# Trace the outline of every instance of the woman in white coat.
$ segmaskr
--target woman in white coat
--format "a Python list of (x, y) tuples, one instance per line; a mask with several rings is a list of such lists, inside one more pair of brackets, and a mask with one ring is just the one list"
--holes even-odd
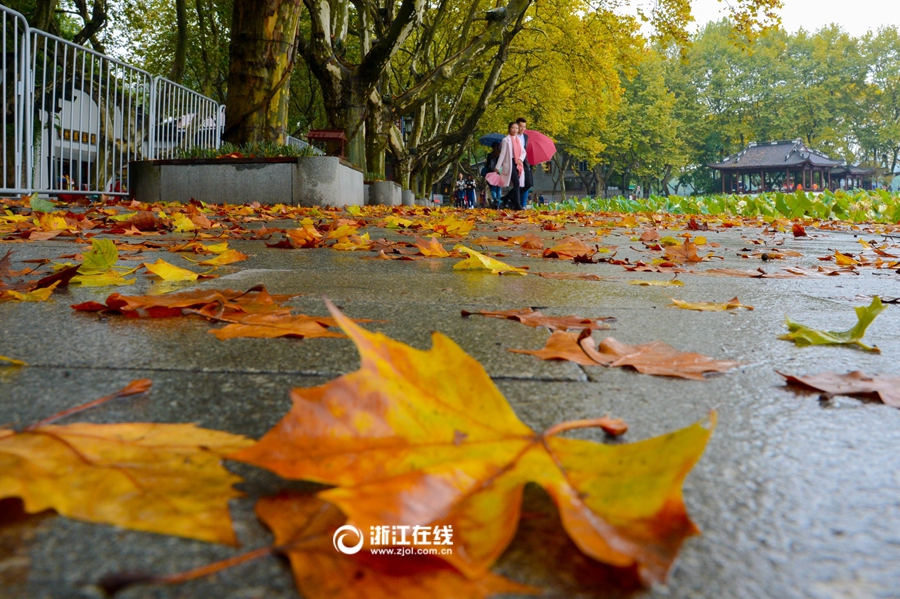
[(525, 182), (525, 175), (523, 162), (526, 156), (526, 152), (518, 138), (518, 124), (513, 122), (508, 125), (508, 135), (502, 140), (501, 145), (500, 155), (497, 161), (497, 173), (489, 173), (487, 177), (490, 184), (505, 187), (510, 186), (513, 188), (502, 198), (509, 203), (509, 207), (516, 210), (521, 210), (521, 190)]

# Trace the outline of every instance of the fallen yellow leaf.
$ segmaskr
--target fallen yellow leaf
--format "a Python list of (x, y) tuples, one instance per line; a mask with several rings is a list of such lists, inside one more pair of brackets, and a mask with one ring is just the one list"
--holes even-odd
[[(77, 275), (71, 279), (70, 283), (77, 284), (87, 287), (120, 286), (135, 284), (136, 279), (126, 279), (123, 274), (116, 271), (111, 270), (107, 272), (89, 275)], [(130, 271), (124, 274), (129, 274), (134, 271)]]
[(835, 251), (834, 257), (837, 264), (841, 266), (850, 266), (857, 265), (860, 263), (851, 257), (845, 254)]
[(199, 275), (192, 271), (175, 266), (159, 258), (155, 263), (143, 263), (143, 266), (148, 270), (165, 281), (193, 281), (197, 279)]
[(419, 238), (416, 238), (416, 246), (425, 257), (447, 257), (450, 255), (444, 248), (440, 242), (438, 242), (436, 237), (432, 236), (427, 242)]
[(234, 249), (230, 249), (213, 258), (199, 262), (200, 265), (215, 266), (221, 266), (245, 260), (249, 257), (245, 254)]
[[(221, 456), (253, 444), (243, 436), (200, 428), (192, 424), (162, 424), (146, 423), (100, 424), (77, 423), (68, 425), (37, 425), (20, 432), (0, 427), (0, 498), (20, 497), (29, 513), (52, 509), (67, 517), (91, 522), (106, 523), (132, 529), (180, 536), (207, 541), (238, 544), (231, 525), (228, 500), (242, 495), (231, 486), (242, 480), (221, 466)], [(133, 392), (119, 391), (124, 395), (146, 391), (150, 381), (142, 380), (132, 382)]]
[(457, 245), (454, 249), (469, 255), (470, 257), (452, 266), (454, 270), (489, 270), (493, 274), (515, 274), (524, 275), (528, 274), (526, 270), (520, 268), (514, 267), (476, 251), (461, 245)]
[(51, 295), (54, 289), (59, 285), (60, 281), (56, 281), (51, 285), (47, 287), (33, 290), (28, 292), (21, 292), (10, 290), (0, 291), (0, 301), (8, 300), (28, 302), (37, 302), (46, 301)]

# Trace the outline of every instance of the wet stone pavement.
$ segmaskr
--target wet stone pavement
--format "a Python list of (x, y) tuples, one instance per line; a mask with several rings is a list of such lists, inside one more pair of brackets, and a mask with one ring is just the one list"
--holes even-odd
[[(799, 347), (781, 339), (785, 317), (820, 329), (846, 330), (856, 322), (852, 307), (869, 304), (869, 296), (900, 297), (900, 276), (893, 270), (859, 269), (859, 275), (758, 279), (681, 274), (685, 287), (644, 287), (627, 284), (632, 279), (669, 279), (671, 274), (629, 273), (617, 264), (583, 264), (514, 255), (501, 259), (537, 272), (590, 272), (602, 281), (562, 280), (452, 271), (455, 259), (362, 260), (374, 252), (269, 249), (260, 241), (230, 241), (230, 246), (251, 255), (248, 260), (218, 270), (220, 278), (182, 286), (244, 289), (263, 283), (271, 293), (301, 294), (289, 304), (305, 314), (325, 314), (324, 296), (353, 317), (380, 320), (366, 326), (418, 348), (429, 348), (431, 331), (444, 332), (484, 365), (523, 422), (539, 430), (565, 420), (611, 415), (627, 420), (630, 430), (615, 442), (593, 429), (570, 434), (603, 442), (631, 443), (687, 426), (718, 409), (718, 425), (704, 455), (687, 479), (683, 492), (689, 513), (704, 534), (687, 540), (665, 586), (635, 591), (604, 568), (588, 563), (573, 546), (546, 532), (559, 524), (545, 494), (529, 487), (520, 533), (495, 570), (518, 581), (548, 587), (547, 597), (747, 598), (900, 598), (900, 410), (871, 401), (841, 396), (826, 398), (785, 387), (777, 371), (808, 375), (824, 371), (900, 374), (900, 306), (888, 305), (864, 338), (882, 350), (878, 355), (847, 347)], [(89, 300), (102, 301), (114, 290), (133, 296), (150, 292), (158, 284), (139, 274), (137, 284), (124, 288), (70, 288), (41, 303), (0, 303), (0, 354), (25, 360), (30, 366), (0, 373), (0, 422), (19, 428), (61, 410), (103, 396), (139, 377), (154, 381), (151, 394), (118, 400), (68, 420), (97, 422), (189, 422), (259, 438), (289, 409), (289, 388), (315, 386), (359, 367), (358, 355), (348, 339), (239, 339), (220, 341), (208, 333), (210, 324), (198, 318), (142, 320), (75, 312), (68, 306)], [(269, 473), (229, 461), (228, 467), (247, 479), (240, 487), (247, 495), (230, 503), (241, 549), (53, 517), (43, 518), (4, 561), (4, 537), (0, 532), (0, 598), (99, 598), (96, 581), (106, 574), (133, 571), (176, 573), (271, 543), (271, 536), (253, 515), (254, 500), (286, 485)], [(542, 348), (550, 332), (509, 321), (460, 315), (461, 310), (522, 308), (530, 305), (552, 315), (614, 316), (613, 330), (595, 332), (630, 344), (661, 340), (679, 349), (742, 362), (740, 367), (702, 382), (647, 376), (633, 371), (546, 361), (506, 350)], [(813, 238), (794, 240), (789, 232), (762, 237), (759, 228), (738, 228), (700, 233), (722, 247), (707, 250), (724, 257), (692, 267), (697, 270), (719, 267), (776, 271), (785, 266), (815, 267), (836, 249), (858, 255), (860, 237), (900, 245), (900, 240), (858, 231), (812, 231)], [(129, 599), (211, 597), (280, 599), (298, 597), (287, 563), (271, 556), (178, 586), (136, 586), (118, 596)], [(57, 257), (74, 252), (72, 242), (51, 241), (0, 245), (0, 253), (14, 248), (13, 268), (23, 268), (22, 260)], [(692, 301), (725, 301), (735, 296), (756, 310), (706, 314), (668, 307), (670, 297)], [(769, 262), (737, 256), (752, 238), (801, 252), (804, 256)], [(641, 231), (616, 229), (601, 244), (618, 246), (617, 258), (650, 259), (631, 238)], [(166, 260), (188, 267), (167, 251), (144, 251), (142, 261)], [(399, 239), (394, 231), (369, 228), (372, 238)], [(589, 230), (570, 228), (540, 235), (557, 238)], [(498, 235), (483, 225), (468, 238)]]

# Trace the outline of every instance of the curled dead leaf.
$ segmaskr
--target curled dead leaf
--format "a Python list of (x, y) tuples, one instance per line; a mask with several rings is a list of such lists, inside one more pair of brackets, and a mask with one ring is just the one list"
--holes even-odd
[(813, 389), (830, 395), (852, 395), (875, 396), (887, 405), (900, 408), (900, 376), (895, 376), (883, 374), (868, 375), (860, 371), (855, 371), (845, 374), (828, 371), (817, 374), (801, 376), (789, 375), (778, 372), (788, 383)]
[(667, 376), (697, 380), (705, 380), (704, 374), (720, 372), (725, 372), (737, 366), (739, 362), (728, 360), (717, 360), (701, 354), (679, 351), (660, 341), (656, 341), (633, 346), (622, 343), (611, 337), (604, 339), (598, 347), (588, 329), (578, 334), (559, 331), (553, 333), (544, 348), (537, 350), (510, 349), (511, 352), (529, 354), (547, 360), (553, 359), (570, 361), (583, 365), (602, 365), (612, 367), (629, 366), (642, 373), (663, 376)]

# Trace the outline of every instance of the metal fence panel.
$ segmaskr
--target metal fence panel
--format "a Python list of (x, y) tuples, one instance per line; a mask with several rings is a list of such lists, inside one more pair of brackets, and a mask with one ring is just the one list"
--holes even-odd
[(28, 144), (25, 136), (26, 100), (26, 78), (28, 59), (28, 26), (24, 16), (4, 6), (0, 6), (0, 20), (2, 20), (2, 44), (4, 56), (2, 87), (3, 129), (2, 178), (0, 178), (0, 193), (30, 193), (31, 184), (29, 171), (27, 167)]
[(226, 106), (223, 104), (219, 106), (218, 119), (218, 143), (217, 147), (221, 146), (221, 141), (225, 131), (225, 125), (226, 121), (225, 114)]
[[(29, 28), (26, 19), (17, 12), (0, 5), (0, 20), (4, 58), (0, 100), (3, 104), (3, 163), (0, 193), (31, 193), (35, 191), (69, 200), (82, 196), (127, 195), (128, 163), (134, 160), (177, 158), (196, 147), (215, 148), (220, 147), (225, 121), (224, 106), (186, 87), (40, 30)], [(298, 147), (310, 147), (304, 141), (290, 137), (288, 143)]]
[(286, 145), (294, 147), (301, 149), (307, 149), (311, 154), (318, 155), (324, 155), (323, 151), (311, 145), (307, 142), (299, 139), (292, 136), (287, 136), (286, 141)]
[(215, 148), (220, 146), (220, 109), (220, 105), (212, 99), (162, 77), (155, 77), (153, 81), (153, 96), (154, 110), (152, 116), (151, 155), (157, 159), (179, 158), (192, 148)]
[(149, 157), (146, 139), (150, 125), (151, 75), (146, 72), (76, 44), (38, 30), (31, 30), (31, 83), (29, 87), (31, 110), (25, 124), (34, 158), (33, 186), (35, 190), (69, 199), (90, 194), (127, 195), (127, 166), (129, 161)]

